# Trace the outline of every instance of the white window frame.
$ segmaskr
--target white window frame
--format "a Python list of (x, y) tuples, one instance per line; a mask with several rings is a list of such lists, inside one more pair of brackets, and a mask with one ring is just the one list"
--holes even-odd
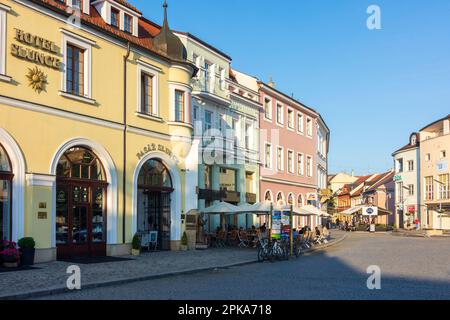
[[(64, 96), (79, 97), (83, 98), (92, 99), (92, 48), (95, 44), (95, 42), (91, 40), (85, 38), (69, 32), (63, 29), (59, 29), (63, 33), (62, 42), (63, 63), (62, 78), (62, 88), (61, 90)], [(84, 95), (80, 96), (74, 95), (68, 92), (67, 91), (67, 44), (69, 43), (84, 50)]]
[[(282, 146), (277, 146), (276, 151), (276, 168), (278, 172), (280, 172), (284, 171), (284, 147)], [(279, 164), (279, 159), (278, 155), (280, 150), (281, 150), (281, 167)]]
[[(264, 147), (264, 164), (266, 169), (273, 169), (273, 153), (272, 144), (268, 142), (265, 142)], [(270, 150), (269, 154), (270, 162), (268, 167), (267, 165), (267, 155), (266, 150), (267, 152), (267, 146), (269, 146), (269, 150)]]
[[(92, 1), (87, 0), (83, 0), (83, 7), (79, 9), (85, 13), (86, 14), (90, 14), (90, 2)], [(65, 0), (67, 6), (68, 6), (72, 8), (78, 9), (79, 8), (74, 6), (73, 5), (73, 1), (71, 0)]]
[[(137, 60), (137, 82), (138, 86), (137, 91), (137, 99), (138, 97), (137, 106), (137, 114), (152, 116), (156, 117), (160, 117), (159, 98), (159, 76), (161, 72), (161, 69), (139, 60)], [(142, 73), (148, 74), (148, 75), (152, 76), (152, 107), (155, 111), (155, 113), (147, 113), (143, 112), (142, 99), (141, 94), (142, 96), (142, 88), (141, 77)]]
[[(305, 174), (305, 169), (304, 171), (305, 165), (305, 158), (303, 153), (297, 153), (297, 175), (302, 176), (306, 175)], [(299, 156), (301, 156), (301, 166), (299, 166)]]
[[(295, 112), (293, 108), (289, 107), (287, 107), (287, 119), (286, 123), (288, 130), (295, 131), (295, 123), (296, 125), (295, 116)], [(289, 126), (289, 116), (290, 112), (292, 115), (292, 127)]]
[[(188, 85), (184, 85), (180, 83), (170, 83), (169, 81), (170, 101), (170, 114), (169, 118), (171, 122), (178, 123), (190, 123), (189, 111), (190, 95), (192, 90), (191, 89)], [(184, 122), (180, 122), (175, 120), (176, 119), (175, 110), (175, 92), (176, 90), (184, 92)]]
[[(275, 117), (276, 117), (275, 121), (278, 126), (284, 127), (284, 105), (282, 103), (278, 102), (276, 104), (276, 110), (275, 108), (276, 113)], [(281, 117), (281, 121), (279, 121), (280, 119), (278, 119), (278, 107), (281, 107)]]
[[(304, 135), (304, 115), (302, 113), (298, 112), (297, 113), (297, 133)], [(299, 117), (301, 117), (301, 121), (299, 121)]]
[[(290, 174), (295, 174), (295, 154), (294, 150), (290, 149), (287, 149), (287, 155), (288, 167), (287, 172)], [(290, 162), (291, 168), (293, 170), (289, 170), (289, 154), (292, 154), (292, 157)]]
[[(306, 133), (307, 137), (308, 137), (312, 138), (313, 134), (313, 119), (310, 117), (306, 117)], [(308, 124), (309, 123), (312, 125), (308, 126)], [(311, 122), (308, 122), (309, 121)]]
[[(270, 98), (266, 96), (265, 95), (263, 103), (264, 107), (264, 117), (263, 117), (265, 121), (272, 122), (273, 120), (273, 99)], [(270, 118), (267, 118), (266, 115), (266, 100), (270, 101), (269, 102), (269, 110), (270, 110), (269, 114)]]
[[(314, 169), (313, 161), (313, 157), (311, 155), (307, 155), (306, 158), (306, 166), (307, 168), (306, 173), (307, 177), (313, 177), (313, 167)], [(310, 159), (309, 166), (308, 165), (308, 159)]]
[(8, 83), (11, 79), (10, 77), (6, 76), (6, 48), (7, 44), (6, 39), (7, 35), (6, 31), (7, 14), (10, 10), (10, 7), (7, 6), (0, 3), (0, 80), (8, 81)]
[[(244, 143), (246, 142), (245, 140), (247, 136), (248, 138), (248, 147), (246, 144), (245, 147), (248, 150), (253, 150), (254, 140), (254, 133), (253, 135), (254, 129), (254, 121), (249, 120), (247, 119), (244, 124)], [(247, 130), (247, 125), (248, 127), (248, 133)]]
[[(409, 172), (413, 172), (414, 170), (414, 160), (408, 160), (408, 170)], [(412, 169), (410, 165), (412, 164)]]

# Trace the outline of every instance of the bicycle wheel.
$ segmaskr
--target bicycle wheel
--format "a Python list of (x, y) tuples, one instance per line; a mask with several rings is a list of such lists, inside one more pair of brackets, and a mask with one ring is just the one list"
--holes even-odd
[(266, 258), (266, 255), (264, 251), (264, 248), (260, 247), (259, 247), (257, 255), (258, 256), (258, 260), (259, 262), (263, 262)]

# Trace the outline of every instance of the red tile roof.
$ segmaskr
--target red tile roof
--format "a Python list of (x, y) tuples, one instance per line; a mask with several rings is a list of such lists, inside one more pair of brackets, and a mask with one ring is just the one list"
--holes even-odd
[[(84, 22), (100, 29), (112, 35), (120, 38), (131, 43), (149, 50), (161, 56), (168, 57), (163, 53), (156, 51), (153, 46), (153, 38), (160, 32), (161, 28), (160, 26), (142, 17), (138, 20), (139, 32), (139, 37), (134, 36), (124, 31), (118, 29), (106, 23), (94, 6), (91, 6), (89, 15), (82, 13), (80, 18)], [(29, 0), (35, 3), (42, 5), (52, 10), (68, 16), (69, 15), (66, 11), (68, 5), (54, 0)], [(125, 3), (127, 1), (121, 0)]]
[(115, 0), (113, 1), (117, 2), (122, 5), (140, 14), (141, 14), (141, 11), (140, 11), (132, 5), (127, 2), (128, 1), (122, 0)]

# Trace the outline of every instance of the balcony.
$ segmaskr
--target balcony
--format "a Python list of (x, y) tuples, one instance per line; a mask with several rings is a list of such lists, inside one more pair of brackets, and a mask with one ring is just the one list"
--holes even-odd
[(250, 204), (254, 204), (256, 203), (257, 195), (253, 193), (246, 193), (246, 202)]

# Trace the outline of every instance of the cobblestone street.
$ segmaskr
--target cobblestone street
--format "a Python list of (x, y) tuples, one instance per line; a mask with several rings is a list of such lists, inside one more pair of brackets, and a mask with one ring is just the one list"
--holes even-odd
[[(118, 286), (84, 290), (53, 296), (47, 296), (42, 299), (187, 299), (285, 299), (450, 299), (450, 241), (446, 239), (433, 239), (396, 237), (386, 234), (365, 234), (355, 233), (350, 235), (343, 242), (326, 250), (306, 255), (297, 260), (285, 262), (255, 264), (201, 273), (127, 284)], [(381, 270), (381, 290), (369, 290), (366, 284), (369, 276), (366, 272), (368, 267), (374, 265), (379, 266)]]

